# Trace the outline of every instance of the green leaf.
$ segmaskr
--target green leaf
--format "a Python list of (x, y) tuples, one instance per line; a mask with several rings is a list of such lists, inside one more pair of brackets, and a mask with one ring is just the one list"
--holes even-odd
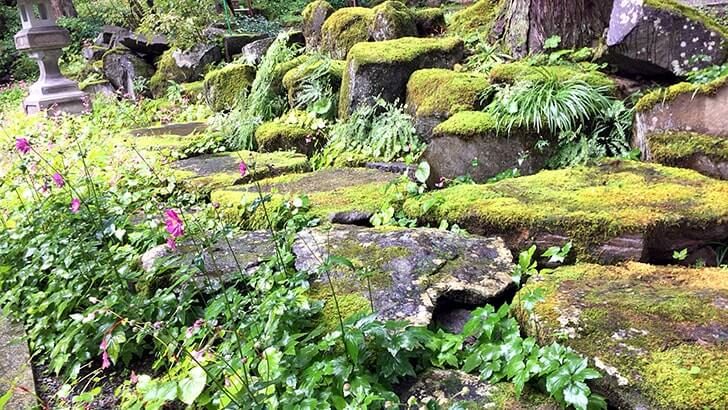
[(190, 370), (188, 377), (179, 381), (178, 386), (178, 398), (184, 403), (188, 405), (192, 405), (202, 392), (204, 390), (207, 380), (207, 376), (204, 370), (201, 367), (197, 366)]
[(355, 269), (353, 263), (348, 259), (340, 256), (334, 255), (332, 255), (328, 257), (328, 258), (325, 265), (330, 266), (337, 265), (347, 267), (351, 269)]
[(561, 42), (561, 37), (557, 35), (555, 35), (546, 39), (544, 42), (543, 48), (546, 50), (558, 48)]
[(564, 397), (565, 402), (572, 405), (576, 410), (586, 410), (589, 403), (588, 396), (590, 392), (589, 388), (585, 384), (580, 382), (579, 382), (569, 384), (563, 391)]
[(418, 182), (422, 183), (426, 183), (430, 175), (431, 171), (429, 163), (425, 161), (422, 161), (418, 166), (415, 172), (415, 177)]

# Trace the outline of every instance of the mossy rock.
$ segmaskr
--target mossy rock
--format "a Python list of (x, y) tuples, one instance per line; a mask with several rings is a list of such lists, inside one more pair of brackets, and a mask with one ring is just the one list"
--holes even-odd
[(460, 38), (402, 38), (394, 40), (370, 43), (361, 43), (354, 46), (349, 53), (340, 94), (339, 113), (340, 117), (346, 117), (361, 105), (372, 105), (378, 96), (389, 102), (406, 101), (407, 84), (411, 75), (418, 70), (428, 68), (451, 68), (464, 57), (464, 44)]
[(203, 101), (204, 97), (204, 81), (196, 81), (196, 82), (181, 84), (182, 91), (182, 95), (187, 98), (195, 102), (199, 101)]
[(333, 14), (335, 10), (330, 3), (324, 0), (314, 0), (306, 6), (302, 12), (303, 24), (303, 33), (305, 40), (307, 50), (312, 51), (318, 50), (321, 44), (322, 38), (322, 29), (326, 19)]
[(311, 155), (314, 150), (313, 131), (294, 124), (290, 124), (280, 121), (272, 121), (261, 124), (256, 130), (255, 136), (259, 152), (290, 151), (294, 151), (306, 155)]
[(376, 6), (372, 10), (373, 14), (370, 20), (368, 30), (370, 39), (374, 41), (384, 41), (404, 37), (410, 37), (417, 36), (417, 29), (413, 12), (403, 3), (398, 1), (386, 1), (381, 4)]
[(445, 11), (441, 8), (427, 8), (415, 10), (414, 17), (417, 30), (419, 36), (425, 36), (438, 35), (444, 33), (447, 28), (445, 17)]
[[(320, 58), (309, 57), (306, 61), (288, 71), (283, 78), (283, 85), (287, 92), (290, 107), (296, 107), (296, 97), (301, 87), (307, 76), (309, 76), (324, 63)], [(327, 74), (324, 78), (335, 92), (340, 89), (345, 65), (345, 61), (339, 60), (331, 60)]]
[(728, 180), (728, 137), (722, 137), (682, 131), (650, 133), (646, 138), (650, 154), (650, 160), (666, 165), (692, 169), (711, 177)]
[(406, 102), (407, 110), (415, 119), (415, 127), (422, 138), (427, 141), (431, 138), (433, 127), (460, 111), (477, 110), (484, 108), (480, 96), (490, 88), (490, 83), (488, 77), (482, 74), (458, 72), (450, 70), (438, 69), (425, 69), (414, 72), (408, 81)]
[[(573, 241), (576, 255), (582, 260), (610, 263), (629, 260), (657, 263), (671, 262), (673, 251), (688, 248), (693, 259), (702, 258), (707, 262), (715, 259), (710, 242), (722, 242), (728, 235), (728, 184), (704, 176), (694, 171), (631, 161), (609, 160), (595, 166), (584, 166), (561, 170), (543, 171), (535, 175), (511, 179), (484, 185), (459, 185), (406, 201), (404, 208), (409, 217), (419, 217), (421, 222), (437, 224), (444, 219), (474, 233), (489, 235), (502, 235), (514, 252), (537, 243), (541, 248)], [(436, 204), (423, 213), (423, 203)]]
[[(468, 176), (475, 182), (482, 183), (505, 171), (515, 169), (522, 175), (530, 175), (544, 168), (548, 159), (552, 154), (553, 149), (539, 147), (539, 141), (548, 138), (532, 132), (514, 129), (509, 132), (505, 130), (499, 130), (495, 119), (491, 114), (481, 111), (463, 111), (457, 113), (434, 128), (431, 140), (420, 159), (430, 165), (430, 175), (427, 182), (429, 187), (434, 187), (446, 180), (453, 180), (459, 177)], [(523, 157), (524, 152), (530, 153), (527, 157)]]
[(496, 65), (490, 72), (490, 81), (495, 84), (499, 83), (512, 84), (518, 81), (532, 81), (543, 78), (544, 74), (553, 75), (561, 81), (572, 79), (580, 80), (596, 87), (607, 87), (614, 95), (617, 91), (617, 87), (614, 81), (603, 73), (593, 70), (590, 65), (575, 64), (569, 65), (543, 66), (532, 65), (522, 62), (516, 62)]
[(256, 71), (254, 66), (243, 64), (230, 64), (220, 69), (209, 72), (205, 77), (204, 81), (205, 99), (212, 110), (217, 112), (228, 111), (235, 107), (238, 101), (246, 95), (255, 77)]
[(529, 319), (525, 311), (519, 310), (517, 316), (529, 335), (537, 336), (543, 344), (561, 338), (561, 342), (593, 360), (605, 377), (595, 380), (593, 387), (605, 395), (611, 407), (629, 409), (643, 408), (680, 410), (728, 408), (728, 269), (694, 269), (629, 263), (624, 265), (609, 267), (585, 264), (559, 268), (555, 272), (532, 278), (522, 291), (523, 295), (540, 288), (546, 300), (535, 305), (534, 318)]
[(194, 82), (202, 79), (214, 64), (221, 62), (223, 58), (220, 46), (212, 44), (200, 44), (188, 50), (171, 49), (164, 52), (157, 61), (157, 70), (148, 84), (154, 96), (163, 96), (168, 88), (170, 82), (179, 83)]
[(132, 98), (137, 98), (134, 82), (138, 80), (149, 80), (155, 76), (154, 67), (141, 58), (124, 49), (116, 48), (106, 52), (103, 57), (103, 70), (104, 76), (117, 90), (121, 90), (123, 93)]
[[(372, 214), (380, 210), (383, 205), (395, 200), (397, 185), (391, 186), (399, 177), (394, 174), (376, 170), (357, 168), (337, 168), (322, 170), (310, 173), (289, 175), (259, 180), (263, 195), (272, 194), (268, 209), (276, 209), (295, 196), (308, 196), (312, 207), (306, 212), (309, 216), (327, 219), (333, 222), (367, 223)], [(260, 210), (251, 211), (246, 207), (259, 198), (257, 183), (239, 186), (212, 191), (211, 200), (219, 203), (226, 208), (225, 215), (229, 219), (248, 229), (266, 229), (267, 225), (264, 213)]]
[(149, 85), (154, 96), (163, 96), (165, 93), (170, 81), (177, 83), (185, 83), (188, 79), (187, 73), (179, 67), (177, 65), (173, 56), (174, 50), (167, 50), (161, 55), (157, 61), (157, 70), (150, 80)]
[[(405, 320), (414, 325), (427, 326), (431, 324), (435, 307), (444, 302), (467, 305), (482, 305), (503, 297), (513, 286), (510, 274), (513, 268), (512, 255), (500, 238), (487, 238), (475, 236), (464, 236), (440, 229), (424, 228), (412, 229), (388, 227), (366, 228), (350, 225), (335, 225), (330, 228), (310, 228), (299, 233), (293, 245), (297, 270), (314, 273), (311, 290), (313, 299), (325, 301), (322, 322), (333, 331), (339, 323), (330, 288), (333, 284), (338, 300), (344, 301), (347, 309), (341, 313), (344, 319), (359, 311), (371, 314), (371, 303), (380, 320)], [(368, 270), (369, 281), (362, 279), (355, 270), (342, 266), (333, 266), (325, 276), (318, 275), (321, 265), (331, 256), (343, 257), (351, 261), (355, 268)]]
[(204, 134), (194, 133), (184, 136), (170, 134), (162, 135), (136, 136), (119, 136), (112, 138), (112, 143), (118, 147), (127, 150), (137, 150), (150, 157), (159, 157), (165, 159), (177, 160), (186, 158), (192, 153), (196, 151), (196, 147), (200, 145), (208, 136)]
[(449, 29), (454, 32), (465, 33), (476, 30), (481, 30), (484, 32), (489, 32), (494, 24), (504, 2), (503, 0), (479, 0), (472, 5), (454, 14), (449, 21)]
[[(196, 190), (203, 193), (208, 193), (213, 190), (285, 174), (304, 172), (308, 170), (309, 166), (307, 158), (303, 155), (290, 152), (261, 153), (246, 151), (236, 151), (199, 156), (173, 162), (170, 166), (178, 180), (181, 180), (186, 188)], [(241, 175), (239, 168), (241, 161), (245, 161), (249, 166), (249, 170), (245, 175)]]

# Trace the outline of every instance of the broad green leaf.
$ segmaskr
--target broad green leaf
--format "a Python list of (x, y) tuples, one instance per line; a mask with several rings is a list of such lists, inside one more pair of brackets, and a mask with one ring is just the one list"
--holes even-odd
[(184, 404), (192, 405), (202, 392), (204, 390), (207, 380), (207, 376), (204, 370), (201, 367), (197, 366), (190, 370), (188, 377), (179, 381), (178, 386), (178, 397)]

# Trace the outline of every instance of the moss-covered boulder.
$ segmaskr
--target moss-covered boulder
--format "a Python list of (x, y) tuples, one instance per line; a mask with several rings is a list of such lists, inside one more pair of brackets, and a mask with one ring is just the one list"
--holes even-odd
[(194, 133), (184, 136), (169, 134), (141, 136), (121, 135), (113, 138), (112, 141), (115, 147), (123, 149), (127, 151), (133, 150), (137, 150), (143, 153), (145, 157), (159, 157), (164, 159), (175, 160), (186, 158), (194, 153), (198, 151), (198, 147), (202, 145), (209, 136), (202, 133)]
[(648, 134), (645, 139), (649, 155), (647, 159), (666, 165), (692, 169), (711, 177), (728, 180), (728, 137), (722, 137), (691, 132), (669, 131)]
[(609, 47), (608, 60), (624, 71), (642, 75), (683, 75), (691, 71), (723, 63), (728, 55), (728, 49), (726, 45), (727, 33), (725, 28), (697, 10), (676, 0), (646, 0), (638, 2), (614, 2), (606, 43)]
[(332, 58), (340, 60), (346, 59), (349, 50), (357, 43), (371, 41), (384, 41), (409, 36), (416, 36), (417, 30), (414, 13), (405, 5), (398, 1), (386, 1), (372, 8), (356, 7), (342, 8), (332, 14), (325, 22), (322, 28), (322, 35), (321, 50), (329, 54)]
[[(326, 169), (310, 173), (289, 175), (265, 179), (258, 182), (264, 194), (272, 194), (268, 209), (275, 209), (297, 196), (307, 196), (310, 206), (306, 211), (308, 215), (325, 219), (338, 223), (368, 223), (373, 213), (379, 211), (383, 205), (395, 201), (396, 189), (390, 185), (397, 181), (398, 175), (382, 171), (358, 168)], [(257, 183), (220, 189), (212, 192), (210, 200), (220, 203), (225, 208), (225, 215), (242, 226), (251, 229), (263, 229), (268, 227), (262, 210), (251, 210), (246, 207), (254, 202), (259, 196)]]
[(664, 89), (659, 89), (645, 95), (637, 102), (633, 139), (633, 145), (641, 150), (643, 159), (692, 168), (711, 176), (725, 178), (725, 165), (718, 165), (725, 162), (725, 143), (728, 136), (728, 75), (706, 84), (680, 83)]
[(255, 67), (244, 64), (231, 64), (220, 69), (209, 72), (205, 77), (204, 82), (204, 88), (205, 100), (212, 110), (218, 112), (231, 110), (235, 106), (239, 99), (245, 96), (255, 78)]
[(415, 11), (414, 16), (416, 28), (419, 35), (424, 36), (438, 35), (445, 32), (447, 28), (445, 17), (445, 11), (441, 8), (427, 8), (425, 9), (420, 9)]
[(481, 96), (491, 87), (487, 76), (474, 73), (465, 73), (442, 69), (425, 69), (414, 72), (408, 81), (406, 102), (407, 110), (415, 119), (415, 127), (420, 137), (427, 141), (431, 138), (433, 128), (457, 112), (469, 110), (478, 110), (483, 107)]
[(294, 151), (306, 155), (311, 155), (314, 151), (316, 142), (314, 136), (315, 132), (311, 130), (295, 124), (290, 124), (280, 120), (267, 122), (262, 124), (256, 129), (255, 136), (259, 152)]
[(242, 53), (243, 48), (247, 45), (255, 41), (260, 40), (266, 37), (266, 34), (262, 33), (235, 33), (231, 34), (225, 35), (223, 39), (223, 46), (225, 61), (230, 62), (238, 55)]
[(114, 87), (125, 95), (131, 98), (136, 98), (138, 91), (135, 85), (143, 81), (149, 81), (154, 74), (154, 67), (141, 58), (124, 49), (116, 48), (105, 53), (103, 57), (103, 72), (105, 77)]
[(516, 395), (513, 385), (509, 383), (491, 384), (482, 380), (477, 376), (454, 370), (431, 369), (418, 376), (416, 380), (400, 397), (401, 403), (407, 403), (404, 408), (408, 410), (417, 410), (431, 407), (434, 402), (441, 408), (458, 409), (526, 410), (556, 410), (561, 408), (554, 400), (527, 385), (520, 397)]
[(490, 32), (495, 24), (503, 2), (503, 0), (478, 0), (473, 4), (466, 8), (457, 12), (450, 18), (449, 25), (449, 29), (456, 32), (464, 34), (476, 30), (481, 30), (484, 32)]
[(543, 344), (557, 339), (594, 360), (605, 377), (594, 381), (594, 389), (606, 395), (610, 407), (622, 409), (669, 409), (673, 410), (718, 409), (728, 408), (728, 271), (724, 269), (690, 269), (629, 263), (621, 266), (612, 267), (584, 264), (561, 268), (552, 273), (533, 278), (521, 292), (525, 295), (537, 289), (542, 289), (545, 300), (536, 304), (533, 317), (521, 310), (517, 316), (529, 334), (538, 337)]
[[(260, 153), (245, 151), (237, 151), (199, 156), (177, 161), (170, 164), (175, 176), (182, 181), (184, 186), (205, 193), (212, 190), (285, 174), (308, 171), (309, 166), (306, 156), (290, 152)], [(245, 161), (248, 165), (249, 169), (245, 175), (241, 175), (239, 168), (241, 161)]]
[(339, 113), (341, 117), (346, 117), (361, 105), (374, 103), (377, 96), (391, 102), (397, 101), (404, 102), (406, 98), (407, 84), (412, 73), (423, 68), (451, 68), (464, 57), (464, 44), (460, 38), (402, 38), (394, 40), (370, 43), (361, 43), (354, 46), (349, 53), (340, 94)]
[[(711, 242), (723, 242), (728, 236), (728, 184), (699, 174), (695, 171), (637, 162), (612, 160), (593, 166), (541, 172), (535, 175), (507, 180), (485, 185), (459, 185), (425, 195), (421, 198), (408, 200), (405, 204), (405, 211), (411, 217), (419, 217), (421, 221), (436, 224), (445, 219), (477, 234), (502, 236), (513, 250), (520, 250), (534, 244), (542, 248), (573, 241), (578, 259), (608, 263), (629, 260), (657, 263), (671, 263), (674, 250), (689, 249), (688, 264), (702, 258), (706, 262), (715, 262)], [(422, 206), (424, 202), (437, 204), (424, 213)]]
[(369, 41), (369, 25), (372, 15), (371, 9), (360, 7), (353, 7), (340, 9), (332, 14), (325, 22), (322, 29), (321, 51), (326, 53), (335, 59), (342, 60), (346, 58), (348, 52), (356, 43)]
[(324, 0), (315, 0), (307, 5), (302, 12), (303, 22), (303, 33), (305, 40), (307, 50), (312, 51), (318, 50), (322, 40), (322, 29), (325, 21), (335, 10), (330, 3)]
[[(293, 68), (286, 73), (283, 78), (283, 85), (287, 92), (290, 107), (297, 107), (298, 96), (304, 83), (314, 75), (316, 80), (324, 81), (330, 85), (331, 89), (335, 92), (340, 89), (345, 65), (345, 62), (341, 60), (326, 60), (316, 57), (308, 57), (299, 65)], [(325, 74), (313, 74), (323, 72)], [(307, 107), (298, 107), (302, 109)]]
[(498, 129), (495, 119), (488, 113), (480, 111), (464, 111), (456, 114), (434, 128), (431, 140), (420, 159), (429, 163), (431, 170), (428, 185), (433, 187), (448, 180), (452, 180), (462, 176), (468, 176), (477, 183), (482, 183), (504, 171), (516, 169), (520, 175), (530, 175), (543, 168), (551, 152), (542, 150), (538, 145), (539, 140), (543, 138), (534, 133), (517, 130), (506, 131)]
[(220, 46), (213, 44), (200, 44), (188, 50), (182, 50), (176, 49), (167, 51), (161, 56), (157, 62), (157, 71), (151, 79), (149, 83), (149, 87), (155, 96), (163, 96), (170, 82), (181, 83), (200, 81), (213, 65), (222, 61), (222, 52)]
[[(332, 229), (316, 228), (305, 230), (299, 233), (293, 246), (297, 270), (312, 273), (316, 278), (312, 283), (314, 298), (327, 301), (323, 312), (323, 322), (333, 328), (339, 323), (328, 280), (329, 276), (339, 299), (351, 309), (341, 314), (345, 318), (360, 310), (369, 313), (374, 309), (381, 320), (406, 320), (415, 325), (427, 326), (431, 323), (435, 306), (448, 304), (483, 305), (503, 296), (513, 285), (510, 275), (513, 268), (512, 255), (501, 239), (461, 235), (440, 229), (366, 228), (349, 225), (334, 225)], [(351, 260), (356, 269), (368, 269), (370, 276), (369, 281), (362, 279), (355, 270), (341, 266), (333, 267), (327, 275), (319, 274), (320, 265), (330, 256), (338, 256)]]

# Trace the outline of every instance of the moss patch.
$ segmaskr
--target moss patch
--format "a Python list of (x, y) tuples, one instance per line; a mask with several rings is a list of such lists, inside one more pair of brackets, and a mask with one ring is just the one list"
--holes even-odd
[(255, 77), (255, 67), (244, 64), (231, 64), (221, 69), (212, 71), (205, 76), (204, 85), (206, 100), (211, 109), (216, 112), (225, 111), (232, 109), (240, 98), (248, 91)]
[(334, 58), (345, 58), (347, 53), (355, 44), (368, 41), (369, 37), (369, 24), (373, 14), (372, 9), (360, 7), (347, 7), (339, 10), (333, 13), (325, 22), (322, 28), (322, 49), (327, 51)]
[[(486, 185), (461, 185), (428, 194), (419, 199), (407, 200), (405, 210), (410, 217), (420, 217), (434, 225), (445, 219), (475, 233), (501, 234), (512, 233), (522, 230), (553, 232), (562, 232), (574, 240), (579, 256), (589, 258), (588, 247), (625, 234), (647, 233), (653, 230), (682, 226), (710, 226), (728, 221), (728, 184), (705, 177), (693, 171), (631, 161), (607, 161), (595, 167), (577, 167), (563, 170), (543, 171), (535, 175), (506, 180)], [(422, 212), (422, 205), (429, 201), (437, 202), (426, 214)]]
[[(540, 339), (547, 343), (560, 334), (570, 334), (565, 343), (581, 353), (596, 358), (611, 369), (605, 369), (617, 382), (602, 381), (612, 396), (641, 396), (650, 408), (690, 409), (703, 408), (726, 408), (728, 404), (728, 341), (725, 336), (728, 326), (728, 310), (725, 305), (728, 298), (728, 271), (717, 269), (695, 269), (653, 266), (636, 263), (629, 263), (622, 266), (612, 267), (585, 264), (560, 268), (553, 273), (531, 281), (521, 292), (527, 293), (539, 287), (545, 291), (545, 301), (536, 305), (535, 311), (540, 325)], [(535, 328), (520, 310), (519, 317), (533, 335)]]
[(542, 78), (544, 71), (549, 74), (554, 75), (561, 81), (572, 79), (581, 80), (593, 86), (600, 87), (608, 87), (612, 92), (616, 92), (616, 84), (606, 75), (598, 71), (593, 70), (590, 65), (579, 64), (550, 66), (536, 66), (521, 62), (516, 62), (496, 65), (490, 72), (490, 80), (494, 83), (503, 83), (512, 84), (518, 81), (533, 81)]
[(657, 162), (667, 165), (676, 165), (696, 154), (702, 154), (721, 161), (728, 161), (728, 138), (719, 137), (690, 132), (665, 132), (649, 134), (646, 138), (648, 142), (653, 159)]
[(310, 130), (294, 125), (276, 121), (262, 123), (257, 129), (255, 135), (259, 151), (264, 152), (269, 152), (281, 150), (294, 150), (301, 153), (307, 153), (310, 145), (308, 141), (312, 133)]
[(481, 30), (488, 32), (498, 16), (503, 4), (503, 0), (479, 0), (474, 4), (454, 14), (451, 19), (449, 25), (450, 30), (457, 32), (463, 33), (474, 30)]
[(463, 111), (454, 115), (444, 122), (435, 127), (433, 133), (437, 135), (450, 135), (459, 137), (465, 139), (492, 134), (496, 134), (498, 131), (496, 121), (491, 114), (480, 111)]
[(635, 106), (637, 111), (642, 112), (650, 110), (659, 104), (669, 103), (673, 101), (681, 95), (713, 95), (728, 82), (728, 75), (724, 76), (706, 84), (697, 84), (684, 82), (676, 84), (666, 88), (661, 88), (650, 92), (646, 94), (639, 100)]
[(480, 105), (479, 100), (479, 95), (490, 88), (490, 82), (486, 76), (472, 73), (463, 73), (441, 69), (426, 69), (417, 71), (411, 76), (407, 86), (407, 104), (411, 107), (416, 107), (416, 116), (443, 116), (448, 117), (458, 112), (477, 109)]
[(462, 40), (454, 37), (446, 38), (402, 38), (393, 40), (355, 45), (350, 51), (348, 59), (359, 65), (366, 64), (386, 63), (393, 64), (410, 62), (419, 57), (430, 53), (440, 51), (446, 54), (462, 46)]
[(164, 52), (157, 62), (157, 70), (150, 80), (149, 85), (152, 92), (155, 96), (161, 96), (165, 93), (170, 81), (178, 83), (183, 83), (187, 81), (187, 74), (185, 71), (178, 67), (173, 56), (175, 50), (171, 49)]

